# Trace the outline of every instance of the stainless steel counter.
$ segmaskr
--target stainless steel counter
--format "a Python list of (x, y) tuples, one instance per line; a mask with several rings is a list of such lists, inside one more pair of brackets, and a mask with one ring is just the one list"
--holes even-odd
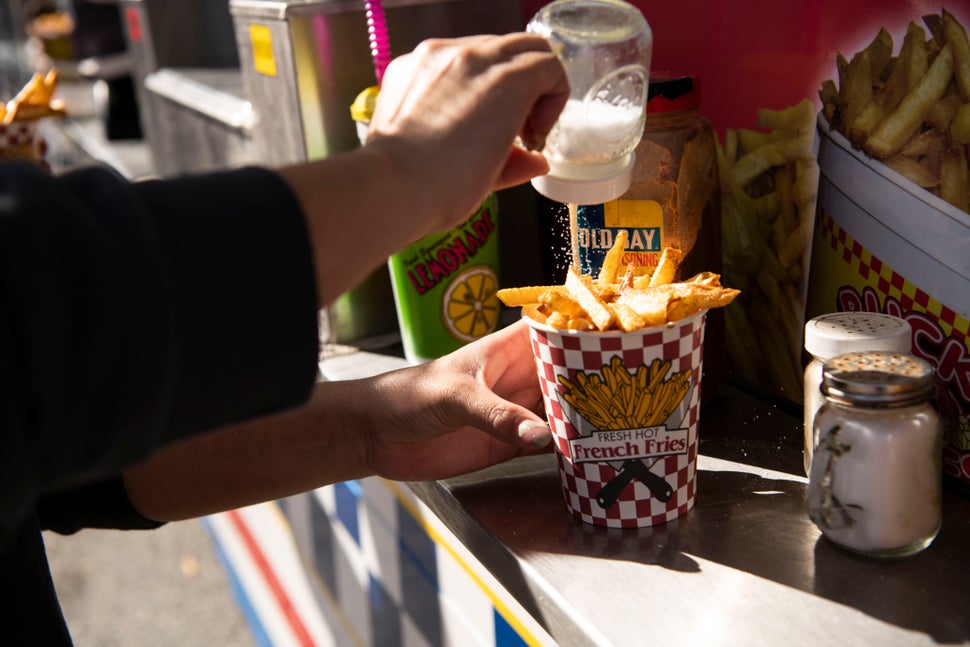
[[(565, 509), (552, 455), (517, 460), (491, 469), (447, 481), (408, 484), (561, 645), (723, 644), (738, 645), (874, 645), (970, 644), (970, 500), (945, 492), (943, 529), (934, 544), (922, 554), (908, 560), (880, 562), (843, 552), (824, 539), (804, 511), (806, 480), (802, 475), (801, 422), (797, 413), (776, 407), (726, 386), (702, 411), (697, 504), (685, 517), (661, 526), (632, 530), (607, 529), (578, 523)], [(350, 353), (323, 360), (320, 368), (327, 379), (358, 377), (404, 365), (399, 358), (369, 353)]]

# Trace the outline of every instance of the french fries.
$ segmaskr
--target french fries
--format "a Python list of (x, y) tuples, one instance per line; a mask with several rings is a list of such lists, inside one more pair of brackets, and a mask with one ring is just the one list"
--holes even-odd
[(704, 309), (727, 306), (739, 294), (739, 290), (722, 287), (719, 275), (709, 272), (700, 273), (683, 282), (675, 282), (682, 253), (673, 247), (663, 250), (658, 266), (652, 275), (635, 276), (634, 267), (628, 267), (620, 276), (619, 263), (627, 240), (624, 233), (617, 236), (596, 279), (579, 273), (572, 267), (568, 268), (564, 286), (534, 286), (500, 289), (496, 295), (508, 307), (526, 307), (528, 315), (553, 327), (565, 330), (629, 331), (658, 326), (686, 318)]
[[(758, 129), (727, 129), (724, 144), (718, 144), (722, 207), (722, 243), (725, 281), (743, 291), (738, 306), (725, 313), (726, 343), (733, 371), (743, 379), (796, 402), (802, 397), (801, 339), (819, 172), (813, 151), (816, 113), (811, 101), (807, 100), (781, 110), (759, 109), (757, 116)], [(855, 75), (868, 79), (885, 55), (887, 34), (880, 36), (855, 63), (843, 61), (845, 79)], [(834, 81), (822, 88), (833, 103), (842, 100)]]
[(0, 104), (0, 124), (9, 125), (16, 121), (33, 120), (51, 116), (59, 116), (65, 114), (64, 102), (53, 97), (58, 78), (58, 71), (53, 68), (45, 73), (37, 72), (14, 97), (4, 104)]
[[(872, 43), (846, 63), (840, 53), (837, 60), (838, 85), (832, 80), (824, 81), (819, 91), (823, 114), (830, 127), (846, 136), (853, 145), (926, 190), (965, 212), (970, 208), (970, 188), (966, 179), (970, 172), (967, 149), (970, 144), (970, 42), (965, 28), (953, 14), (944, 9), (940, 13), (922, 16), (925, 28), (915, 23), (909, 24), (898, 54), (882, 61), (883, 53), (892, 51), (892, 39), (883, 28)], [(867, 58), (870, 64), (868, 75), (861, 70), (862, 63), (852, 64)]]

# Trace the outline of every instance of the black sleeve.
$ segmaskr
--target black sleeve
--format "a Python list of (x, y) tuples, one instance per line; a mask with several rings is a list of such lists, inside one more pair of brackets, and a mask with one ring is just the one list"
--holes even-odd
[(167, 442), (226, 423), (297, 405), (308, 396), (316, 374), (318, 348), (316, 291), (305, 224), (294, 195), (278, 174), (253, 168), (195, 177), (130, 184), (105, 169), (86, 169), (55, 178), (25, 163), (0, 163), (0, 474), (0, 537), (45, 494), (108, 477)]
[(37, 518), (41, 529), (54, 531), (61, 534), (72, 534), (84, 528), (103, 528), (133, 530), (154, 529), (166, 524), (146, 518), (140, 514), (131, 502), (121, 477), (117, 476), (81, 485), (62, 492), (48, 492), (39, 497), (36, 508)]

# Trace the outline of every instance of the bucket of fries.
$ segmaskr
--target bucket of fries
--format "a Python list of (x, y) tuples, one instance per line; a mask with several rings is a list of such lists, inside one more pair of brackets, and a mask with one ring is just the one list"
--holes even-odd
[(818, 121), (820, 180), (806, 317), (837, 311), (862, 311), (888, 313), (907, 320), (913, 329), (913, 353), (934, 365), (938, 377), (936, 406), (943, 422), (942, 472), (962, 492), (970, 492), (970, 253), (970, 164), (966, 150), (970, 142), (970, 43), (966, 29), (947, 10), (923, 16), (922, 24), (911, 23), (899, 39), (882, 29), (865, 48), (838, 62), (838, 78), (824, 82), (819, 93), (824, 105)]
[(615, 273), (626, 242), (620, 238), (609, 252), (596, 279), (570, 268), (564, 285), (501, 289), (498, 296), (507, 306), (520, 307), (528, 324), (546, 412), (556, 443), (556, 454), (567, 511), (583, 522), (609, 527), (630, 528), (662, 524), (686, 514), (694, 505), (696, 492), (696, 469), (704, 331), (708, 309), (729, 304), (739, 292), (722, 286), (716, 273), (701, 273), (683, 282), (674, 282), (680, 253), (668, 247), (653, 275), (635, 277), (630, 267), (621, 278)]

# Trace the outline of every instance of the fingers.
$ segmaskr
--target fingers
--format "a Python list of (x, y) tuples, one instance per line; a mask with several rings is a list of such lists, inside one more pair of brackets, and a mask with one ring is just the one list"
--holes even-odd
[(549, 171), (549, 163), (541, 153), (527, 151), (515, 145), (511, 150), (505, 165), (495, 183), (493, 190), (499, 190), (519, 185)]
[[(394, 60), (388, 68), (371, 125), (373, 138), (401, 131), (404, 124), (413, 129), (419, 123), (426, 134), (453, 128), (453, 137), (476, 141), (479, 149), (503, 145), (509, 147), (518, 135), (528, 151), (539, 150), (568, 98), (568, 81), (561, 64), (551, 51), (546, 39), (532, 34), (517, 33), (500, 36), (474, 36), (452, 39), (432, 39), (424, 41), (412, 52)], [(524, 168), (541, 168), (533, 163)]]
[(480, 389), (473, 393), (469, 393), (458, 402), (454, 403), (457, 415), (464, 419), (464, 425), (480, 429), (505, 442), (512, 444), (518, 444), (538, 449), (547, 446), (551, 439), (551, 431), (547, 423), (529, 409), (499, 397), (487, 389)]
[(527, 327), (521, 320), (465, 347), (442, 362), (445, 375), (467, 375), (469, 379), (456, 381), (452, 378), (453, 387), (447, 397), (447, 408), (456, 418), (456, 423), (480, 429), (506, 442), (540, 448), (548, 445), (552, 433), (545, 420), (537, 412), (542, 412), (541, 397)]

